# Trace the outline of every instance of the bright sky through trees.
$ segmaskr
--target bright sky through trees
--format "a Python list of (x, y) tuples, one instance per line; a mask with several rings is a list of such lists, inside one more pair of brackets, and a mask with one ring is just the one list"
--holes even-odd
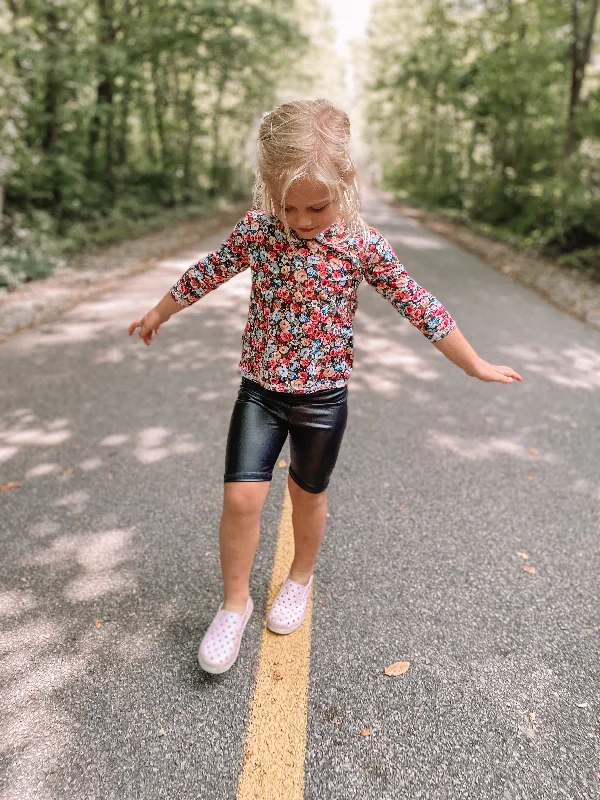
[(333, 16), (333, 23), (338, 35), (337, 46), (345, 55), (348, 51), (347, 45), (351, 39), (360, 38), (365, 35), (373, 0), (328, 0)]

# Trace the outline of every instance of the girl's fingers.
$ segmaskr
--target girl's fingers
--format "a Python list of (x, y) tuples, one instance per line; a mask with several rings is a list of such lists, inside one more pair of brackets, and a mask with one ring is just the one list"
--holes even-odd
[(130, 324), (128, 331), (129, 335), (131, 336), (136, 329), (136, 328), (140, 327), (141, 323), (140, 321), (137, 321)]
[(496, 366), (496, 370), (500, 372), (507, 377), (511, 377), (517, 380), (522, 381), (522, 377), (510, 367), (502, 365), (503, 366)]

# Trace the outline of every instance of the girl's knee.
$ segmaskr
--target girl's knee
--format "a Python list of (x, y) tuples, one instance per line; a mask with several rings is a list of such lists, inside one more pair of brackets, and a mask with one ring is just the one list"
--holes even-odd
[(326, 489), (320, 492), (310, 492), (304, 489), (296, 483), (292, 477), (288, 473), (288, 486), (293, 505), (299, 504), (308, 505), (318, 505), (326, 502)]
[(258, 516), (260, 515), (269, 491), (270, 482), (266, 481), (233, 481), (224, 483), (224, 510), (231, 514), (238, 516)]

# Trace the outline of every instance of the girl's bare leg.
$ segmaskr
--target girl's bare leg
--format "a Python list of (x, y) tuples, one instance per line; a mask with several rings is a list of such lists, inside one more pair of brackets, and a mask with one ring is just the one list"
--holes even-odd
[(237, 481), (224, 483), (224, 499), (220, 527), (220, 556), (224, 587), (224, 609), (238, 613), (245, 611), (249, 593), (249, 582), (251, 570), (259, 540), (261, 512), (270, 487), (270, 481)]
[(290, 580), (305, 585), (307, 584), (313, 571), (324, 533), (327, 514), (327, 503), (326, 490), (317, 494), (304, 491), (288, 474), (288, 485), (293, 507), (292, 519), (295, 545), (295, 553), (289, 576)]

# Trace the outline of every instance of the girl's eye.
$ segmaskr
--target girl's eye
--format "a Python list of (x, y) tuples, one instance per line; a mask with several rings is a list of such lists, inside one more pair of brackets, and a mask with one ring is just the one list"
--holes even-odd
[[(329, 203), (326, 203), (326, 204), (320, 207), (311, 207), (311, 211), (318, 213), (324, 210), (328, 207)], [(292, 213), (295, 210), (292, 206), (292, 208), (285, 208), (284, 210), (286, 214)]]

